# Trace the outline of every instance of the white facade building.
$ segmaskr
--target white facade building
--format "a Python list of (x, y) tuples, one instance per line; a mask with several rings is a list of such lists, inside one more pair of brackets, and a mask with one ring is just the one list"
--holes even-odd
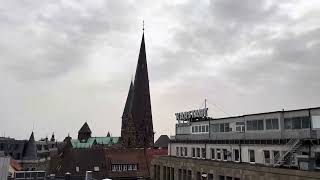
[(298, 167), (301, 169), (308, 170), (320, 168), (320, 107), (316, 108), (312, 108), (286, 111), (278, 111), (215, 119), (206, 117), (185, 119), (184, 121), (179, 120), (176, 126), (176, 134), (171, 140), (169, 146), (168, 155), (188, 158), (209, 159), (220, 161), (230, 161), (255, 164), (261, 164), (269, 166), (279, 166)]

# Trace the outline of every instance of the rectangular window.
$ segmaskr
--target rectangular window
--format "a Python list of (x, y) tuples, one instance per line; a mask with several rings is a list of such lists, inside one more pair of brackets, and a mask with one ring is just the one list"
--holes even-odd
[(243, 122), (236, 122), (236, 132), (244, 132), (245, 128), (244, 130), (245, 126), (245, 123)]
[(192, 126), (192, 133), (194, 133), (194, 126)]
[(201, 148), (201, 153), (202, 151), (201, 155), (202, 153), (202, 158), (205, 159), (206, 159), (206, 149), (205, 148)]
[(200, 148), (195, 149), (197, 150), (197, 158), (200, 158)]
[(205, 125), (203, 125), (202, 128), (202, 132), (206, 132), (205, 127)]
[(307, 115), (306, 117), (301, 117), (302, 123), (302, 128), (310, 128), (310, 119)]
[(179, 147), (176, 147), (176, 156), (179, 156)]
[(240, 156), (239, 149), (234, 149), (234, 161), (239, 162), (240, 160)]
[(94, 172), (95, 170), (96, 172), (99, 171), (99, 167), (97, 166), (95, 166), (94, 168)]
[(211, 159), (215, 159), (215, 149), (212, 148), (211, 151)]
[(247, 123), (247, 129), (248, 131), (253, 130), (264, 130), (264, 127), (263, 120), (248, 120)]
[(195, 131), (196, 133), (199, 132), (198, 129), (200, 127), (196, 126), (195, 127)]
[(186, 180), (187, 174), (187, 170), (185, 169), (183, 169), (183, 179)]
[(223, 160), (226, 161), (227, 161), (228, 157), (228, 154), (227, 149), (223, 149)]
[(279, 129), (279, 122), (277, 118), (273, 118), (275, 119), (266, 119), (266, 128), (267, 130), (274, 129)]
[(225, 180), (225, 176), (219, 175), (219, 180)]
[(248, 150), (249, 154), (249, 162), (254, 163), (255, 161), (255, 154), (254, 150)]
[(180, 147), (180, 156), (184, 156), (183, 152), (184, 148), (182, 147)]
[(195, 148), (192, 148), (192, 156), (193, 158), (197, 156), (196, 155)]
[(280, 156), (280, 152), (278, 151), (273, 151), (273, 160), (275, 164), (277, 161), (278, 161)]
[(217, 159), (220, 160), (221, 160), (221, 150), (220, 149), (216, 149), (217, 153)]
[(220, 124), (220, 130), (219, 128), (220, 132), (225, 132), (224, 124)]
[(264, 159), (266, 164), (270, 164), (270, 152), (271, 151), (267, 150), (262, 151), (264, 152)]
[(208, 131), (209, 133), (209, 125), (204, 126), (207, 128), (205, 129), (207, 133)]
[(301, 129), (301, 121), (300, 117), (296, 117), (292, 118), (292, 129)]
[(187, 147), (184, 147), (184, 156), (188, 156), (188, 154)]
[(285, 129), (292, 129), (292, 125), (291, 118), (284, 118), (284, 123)]
[(212, 127), (212, 132), (219, 132), (219, 124), (213, 124)]

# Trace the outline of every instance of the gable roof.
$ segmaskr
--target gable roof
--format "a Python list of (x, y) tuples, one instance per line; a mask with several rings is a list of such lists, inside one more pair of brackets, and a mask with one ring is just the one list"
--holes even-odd
[(84, 124), (78, 132), (79, 133), (91, 133), (91, 131), (86, 121)]
[(166, 135), (161, 135), (157, 140), (154, 145), (154, 147), (163, 148), (168, 148), (168, 145), (170, 140), (168, 136)]

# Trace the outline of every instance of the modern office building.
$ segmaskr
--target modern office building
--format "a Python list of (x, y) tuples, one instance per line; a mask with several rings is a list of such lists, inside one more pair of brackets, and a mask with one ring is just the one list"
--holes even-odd
[[(254, 179), (260, 176), (270, 177), (281, 178), (279, 173), (291, 172), (291, 174), (306, 175), (302, 177), (307, 178), (306, 171), (308, 171), (311, 179), (310, 173), (316, 173), (316, 177), (320, 174), (313, 171), (320, 169), (320, 107), (314, 108), (269, 112), (222, 118), (211, 118), (206, 116), (208, 109), (203, 109), (199, 111), (190, 111), (176, 114), (177, 120), (175, 137), (171, 137), (171, 141), (169, 145), (168, 157), (162, 157), (153, 161), (153, 177), (156, 179), (170, 179), (171, 176), (176, 176), (179, 180), (185, 176), (195, 179), (201, 178), (206, 179), (218, 178), (225, 179)], [(260, 173), (256, 173), (258, 168)], [(299, 172), (304, 169), (303, 173)]]

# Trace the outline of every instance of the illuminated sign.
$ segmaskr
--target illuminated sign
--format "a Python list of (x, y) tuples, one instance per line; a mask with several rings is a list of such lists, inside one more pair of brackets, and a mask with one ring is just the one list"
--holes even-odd
[(181, 120), (187, 120), (195, 118), (200, 118), (205, 117), (207, 116), (208, 108), (203, 108), (205, 109), (194, 110), (185, 112), (175, 113), (176, 119), (176, 120), (180, 121)]

